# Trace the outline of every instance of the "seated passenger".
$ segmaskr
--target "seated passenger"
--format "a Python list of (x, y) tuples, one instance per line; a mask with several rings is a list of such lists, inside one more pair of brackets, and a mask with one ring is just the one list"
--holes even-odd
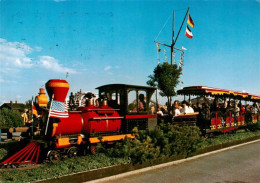
[(202, 108), (201, 115), (203, 120), (202, 124), (203, 122), (202, 126), (205, 128), (208, 128), (210, 125), (210, 121), (211, 117), (210, 116), (211, 112), (210, 114), (210, 109), (208, 105), (208, 103), (204, 103), (202, 104)]
[(176, 102), (173, 107), (173, 116), (177, 116), (181, 114), (179, 108), (179, 106)]
[(240, 113), (242, 116), (246, 114), (246, 111), (244, 107), (240, 102), (238, 106), (240, 109)]
[(227, 101), (224, 101), (224, 103), (222, 107), (220, 109), (223, 114), (226, 114), (227, 110), (227, 105), (228, 107)]
[(194, 109), (191, 107), (191, 103), (189, 102), (187, 102), (187, 105), (189, 109), (189, 113), (194, 113)]
[(99, 99), (96, 99), (95, 102), (95, 106), (97, 107), (101, 106), (99, 104)]
[(151, 105), (149, 113), (152, 114), (156, 114), (155, 108), (156, 107), (152, 106)]
[(159, 105), (158, 104), (157, 112), (158, 116), (163, 117), (164, 115), (162, 110), (163, 108)]
[(144, 94), (140, 94), (139, 97), (138, 107), (139, 111), (146, 111), (146, 104), (144, 100)]
[(190, 113), (189, 107), (187, 106), (187, 102), (185, 101), (182, 102), (183, 107), (180, 112), (182, 113), (180, 114), (185, 114)]
[(235, 122), (236, 124), (238, 122), (238, 118), (240, 113), (240, 107), (239, 109), (238, 104), (239, 103), (235, 102), (234, 109), (233, 108)]
[(238, 117), (239, 116), (240, 108), (239, 108), (237, 103), (236, 102), (233, 110), (236, 117)]

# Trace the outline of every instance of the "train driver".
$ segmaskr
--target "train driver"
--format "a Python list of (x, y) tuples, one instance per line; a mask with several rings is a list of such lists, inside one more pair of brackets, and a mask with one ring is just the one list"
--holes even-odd
[(139, 111), (146, 111), (146, 103), (144, 99), (144, 94), (140, 94), (139, 97), (138, 107)]

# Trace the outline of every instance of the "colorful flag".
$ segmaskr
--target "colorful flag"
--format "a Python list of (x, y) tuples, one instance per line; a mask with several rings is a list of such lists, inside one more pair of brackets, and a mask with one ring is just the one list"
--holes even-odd
[(38, 114), (38, 113), (34, 104), (32, 104), (32, 107), (33, 115), (35, 115), (37, 118)]
[(54, 100), (53, 99), (50, 111), (50, 117), (65, 118), (69, 117), (68, 116), (68, 114), (67, 105), (63, 102), (61, 102)]
[(192, 39), (193, 35), (191, 31), (187, 25), (185, 34), (188, 38)]
[(190, 15), (188, 17), (187, 23), (193, 28), (195, 24), (194, 23)]
[(157, 52), (160, 52), (162, 50), (159, 48), (159, 44), (157, 44)]

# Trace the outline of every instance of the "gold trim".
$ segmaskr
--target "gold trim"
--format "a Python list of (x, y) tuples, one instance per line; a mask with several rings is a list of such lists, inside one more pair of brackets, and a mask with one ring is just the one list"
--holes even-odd
[(58, 147), (70, 145), (69, 138), (65, 137), (66, 138), (58, 138)]
[(213, 95), (223, 95), (227, 93), (228, 92), (215, 91), (210, 91), (206, 90), (206, 93), (211, 93)]
[(56, 132), (56, 127), (57, 129), (58, 125), (57, 123), (53, 123), (53, 126), (52, 137), (54, 136)]
[(103, 136), (101, 140), (99, 139), (101, 138), (97, 137), (89, 138), (89, 140), (91, 144), (94, 143), (98, 143), (102, 141), (102, 142), (109, 141), (116, 141), (121, 140), (127, 137), (127, 138), (131, 138), (131, 139), (135, 138), (135, 136), (130, 134), (124, 134), (126, 135), (122, 135), (108, 136)]
[(70, 88), (69, 83), (53, 82), (50, 83), (49, 84), (48, 82), (47, 87), (64, 87), (69, 88), (69, 86)]

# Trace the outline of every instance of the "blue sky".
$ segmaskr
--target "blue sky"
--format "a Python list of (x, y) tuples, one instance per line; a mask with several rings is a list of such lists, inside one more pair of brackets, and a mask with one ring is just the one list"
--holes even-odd
[[(251, 92), (260, 95), (260, 4), (259, 0), (237, 1), (152, 1), (145, 0), (135, 1), (108, 1), (36, 0), (32, 1), (26, 0), (0, 0), (0, 103), (18, 100), (18, 102), (24, 102), (37, 94), (40, 87), (44, 86), (47, 81), (54, 78), (65, 79), (66, 72), (70, 73), (68, 79), (71, 87), (70, 91), (75, 92), (80, 90), (96, 92), (95, 88), (103, 84), (120, 83), (146, 85), (147, 76), (152, 74), (154, 68), (158, 62), (157, 57), (156, 45), (154, 41), (160, 31), (165, 24), (164, 28), (158, 36), (157, 41), (169, 44), (171, 43), (172, 11), (175, 10), (175, 36), (188, 7), (190, 7), (190, 14), (195, 24), (191, 30), (193, 34), (193, 39), (188, 39), (185, 35), (186, 20), (175, 47), (181, 48), (183, 46), (188, 49), (185, 52), (183, 74), (181, 79), (184, 83), (177, 88), (194, 85), (202, 85), (220, 88)], [(166, 49), (167, 57), (170, 58), (170, 49), (160, 46), (161, 50)], [(159, 55), (160, 61), (164, 61), (163, 50)], [(179, 60), (180, 55), (176, 52), (176, 59)]]

